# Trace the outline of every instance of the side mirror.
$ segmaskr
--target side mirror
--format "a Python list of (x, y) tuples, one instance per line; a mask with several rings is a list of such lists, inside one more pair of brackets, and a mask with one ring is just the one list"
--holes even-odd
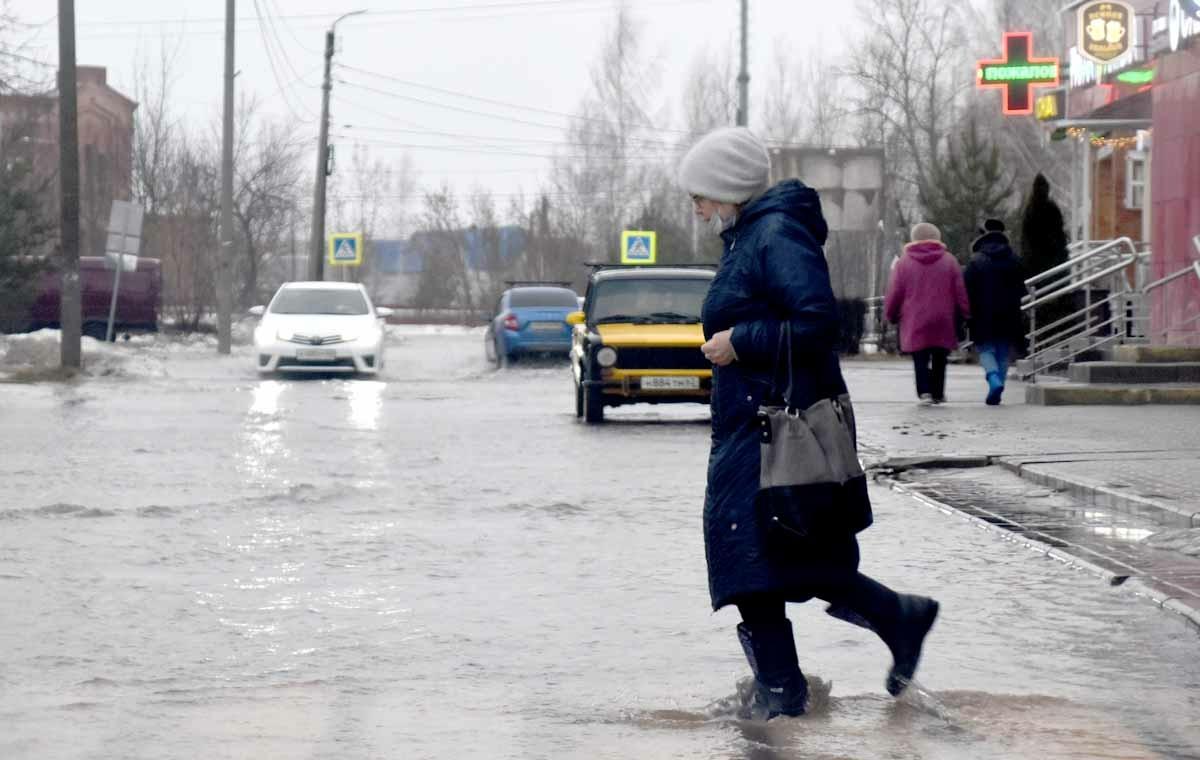
[(585, 313), (582, 311), (575, 311), (566, 315), (565, 322), (570, 325), (580, 325), (585, 323)]
[(386, 319), (392, 317), (394, 313), (394, 309), (387, 307), (376, 307), (375, 310), (376, 316), (379, 318)]
[(261, 305), (257, 305), (249, 308), (249, 314), (258, 317), (262, 317), (265, 313), (265, 307)]

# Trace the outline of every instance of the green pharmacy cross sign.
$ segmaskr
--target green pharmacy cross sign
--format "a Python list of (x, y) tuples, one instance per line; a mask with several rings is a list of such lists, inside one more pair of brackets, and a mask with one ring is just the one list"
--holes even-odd
[(997, 60), (979, 61), (977, 71), (978, 87), (983, 88), (999, 88), (1004, 90), (1004, 115), (1031, 115), (1034, 109), (1034, 89), (1041, 87), (1057, 87), (1060, 83), (1060, 63), (1058, 58), (1035, 58), (1032, 53), (1032, 32), (1010, 32), (1003, 35), (1004, 58)]

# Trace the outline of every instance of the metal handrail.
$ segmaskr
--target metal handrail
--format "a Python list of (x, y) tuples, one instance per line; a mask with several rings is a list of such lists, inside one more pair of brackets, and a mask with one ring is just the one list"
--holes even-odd
[(1028, 333), (1026, 337), (1031, 340), (1038, 337), (1043, 333), (1066, 324), (1071, 323), (1080, 317), (1085, 317), (1088, 312), (1094, 311), (1101, 306), (1121, 297), (1117, 295), (1111, 295), (1102, 300), (1071, 313), (1047, 325), (1038, 328)]
[(1123, 270), (1130, 264), (1136, 261), (1136, 252), (1128, 260), (1124, 260), (1082, 280), (1072, 282), (1050, 293), (1035, 298), (1027, 303), (1022, 304), (1022, 311), (1027, 311), (1038, 305), (1042, 304), (1066, 294), (1078, 290), (1085, 286)]
[(1052, 268), (1033, 276), (1025, 281), (1026, 288), (1031, 288), (1041, 281), (1063, 272), (1071, 270), (1076, 266), (1109, 250), (1122, 245), (1128, 246), (1130, 254), (1136, 255), (1138, 252), (1131, 238), (1125, 236), (1111, 241), (1099, 247), (1082, 254)]
[(1186, 275), (1194, 272), (1200, 278), (1200, 261), (1196, 261), (1191, 265), (1170, 275), (1166, 276), (1143, 287), (1142, 292), (1147, 293), (1164, 286)]

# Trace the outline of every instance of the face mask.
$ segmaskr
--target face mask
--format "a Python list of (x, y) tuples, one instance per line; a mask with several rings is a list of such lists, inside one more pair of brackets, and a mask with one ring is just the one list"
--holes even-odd
[(726, 230), (732, 227), (737, 222), (737, 216), (735, 212), (729, 219), (723, 219), (718, 212), (714, 211), (707, 223), (712, 234), (718, 236)]

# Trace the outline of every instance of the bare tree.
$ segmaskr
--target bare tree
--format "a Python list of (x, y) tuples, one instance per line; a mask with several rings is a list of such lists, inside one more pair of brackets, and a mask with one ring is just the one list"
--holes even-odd
[(585, 240), (592, 256), (609, 259), (617, 251), (621, 226), (642, 201), (646, 186), (644, 166), (676, 148), (654, 128), (650, 104), (655, 101), (658, 79), (654, 60), (648, 55), (639, 28), (624, 2), (618, 9), (591, 75), (592, 88), (566, 131), (571, 155), (557, 160), (552, 173), (553, 190), (561, 199), (559, 229), (564, 236)]
[(475, 313), (474, 291), (468, 270), (467, 254), (463, 231), (462, 214), (457, 200), (448, 186), (443, 185), (439, 190), (427, 193), (424, 199), (424, 207), (418, 231), (412, 237), (413, 246), (422, 257), (423, 263), (416, 300), (417, 306), (421, 309), (463, 307)]
[(737, 76), (732, 51), (728, 50), (720, 52), (703, 51), (694, 58), (689, 73), (683, 96), (683, 114), (686, 131), (690, 133), (683, 138), (688, 144), (695, 138), (721, 126), (730, 126), (736, 123), (738, 104)]
[(238, 136), (235, 140), (235, 158), (234, 218), (240, 234), (237, 241), (242, 253), (237, 271), (241, 279), (239, 302), (244, 307), (261, 301), (268, 293), (259, 291), (266, 285), (260, 279), (260, 275), (273, 258), (281, 253), (291, 228), (304, 186), (302, 162), (305, 141), (297, 136), (292, 125), (285, 122), (262, 121), (256, 118), (256, 103), (252, 100), (244, 100), (239, 111)]
[(821, 49), (809, 50), (803, 59), (796, 61), (789, 59), (785, 42), (781, 39), (776, 42), (764, 95), (761, 120), (763, 136), (775, 143), (826, 146), (846, 145), (852, 142), (849, 126), (850, 115), (841, 92), (843, 76)]
[(52, 91), (55, 86), (55, 67), (40, 61), (35, 57), (33, 27), (23, 21), (12, 9), (9, 0), (0, 0), (0, 94), (18, 94), (41, 93)]
[(958, 121), (966, 93), (972, 86), (971, 69), (961, 42), (965, 34), (958, 5), (947, 0), (878, 0), (860, 3), (859, 12), (869, 32), (856, 44), (845, 74), (855, 86), (853, 101), (860, 128), (861, 143), (887, 146), (892, 184), (901, 202), (914, 207), (919, 188), (927, 186), (932, 171), (943, 155), (947, 135)]

